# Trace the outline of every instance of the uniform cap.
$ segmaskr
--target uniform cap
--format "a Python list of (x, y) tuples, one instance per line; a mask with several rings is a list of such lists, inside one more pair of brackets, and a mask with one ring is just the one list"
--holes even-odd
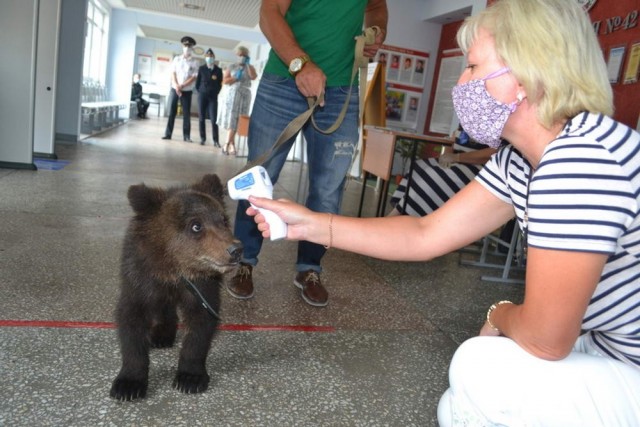
[(181, 40), (182, 45), (187, 44), (190, 46), (195, 46), (196, 44), (196, 42), (192, 37), (188, 36), (184, 36)]

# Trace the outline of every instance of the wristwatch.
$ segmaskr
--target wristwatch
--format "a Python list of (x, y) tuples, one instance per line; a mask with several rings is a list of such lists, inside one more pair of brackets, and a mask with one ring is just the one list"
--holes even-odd
[(289, 65), (289, 73), (294, 76), (299, 72), (300, 72), (303, 67), (306, 63), (310, 61), (310, 57), (307, 55), (302, 55), (302, 56), (292, 59)]

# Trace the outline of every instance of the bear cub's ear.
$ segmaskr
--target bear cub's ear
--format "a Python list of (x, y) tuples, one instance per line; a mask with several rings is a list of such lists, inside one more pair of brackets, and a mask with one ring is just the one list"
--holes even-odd
[(224, 194), (224, 188), (218, 176), (214, 174), (208, 174), (203, 177), (201, 181), (193, 185), (192, 188), (193, 190), (201, 192), (208, 194), (221, 201), (223, 200)]
[(127, 197), (128, 195), (129, 202), (135, 213), (140, 214), (150, 214), (158, 211), (163, 203), (166, 199), (166, 192), (159, 188), (154, 188), (148, 187), (144, 184), (139, 184), (137, 185), (133, 185), (129, 187)]

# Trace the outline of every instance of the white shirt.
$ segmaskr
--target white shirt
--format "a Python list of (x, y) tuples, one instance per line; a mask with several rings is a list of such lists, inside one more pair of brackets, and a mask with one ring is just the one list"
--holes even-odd
[[(184, 83), (188, 78), (197, 76), (199, 65), (197, 61), (192, 57), (185, 58), (183, 54), (182, 54), (175, 57), (172, 62), (172, 66), (171, 70), (176, 73), (176, 77), (179, 84)], [(182, 91), (192, 91), (195, 86), (195, 78), (192, 83), (182, 88)]]

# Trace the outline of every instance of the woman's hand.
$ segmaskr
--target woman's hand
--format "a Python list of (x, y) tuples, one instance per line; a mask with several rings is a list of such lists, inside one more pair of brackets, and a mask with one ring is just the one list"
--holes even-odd
[[(284, 199), (274, 200), (263, 198), (250, 196), (249, 201), (252, 205), (272, 211), (282, 219), (287, 225), (287, 234), (286, 238), (289, 240), (304, 240), (308, 233), (309, 227), (313, 224), (312, 219), (316, 214), (305, 207), (292, 201)], [(253, 216), (256, 223), (264, 238), (270, 238), (270, 232), (269, 225), (260, 211), (251, 206), (245, 211), (248, 215)]]
[(452, 164), (457, 163), (460, 161), (460, 154), (448, 153), (444, 153), (438, 158), (438, 162), (441, 167), (444, 168), (449, 168)]

